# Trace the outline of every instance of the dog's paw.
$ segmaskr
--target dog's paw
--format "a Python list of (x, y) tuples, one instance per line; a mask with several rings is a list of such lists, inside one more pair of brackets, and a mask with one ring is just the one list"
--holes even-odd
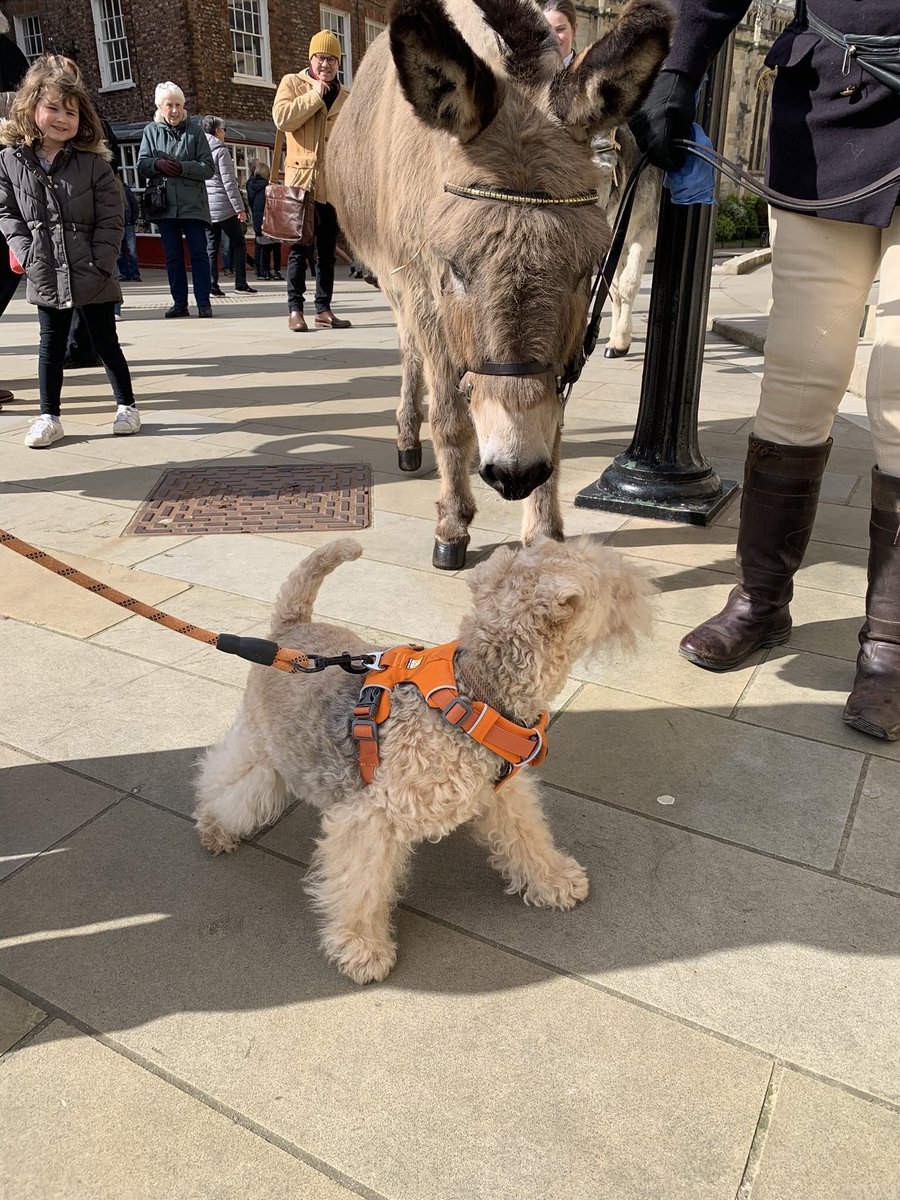
[(555, 864), (552, 872), (539, 881), (533, 881), (527, 885), (523, 893), (524, 903), (540, 907), (551, 907), (565, 910), (586, 899), (589, 892), (589, 881), (586, 871), (574, 858), (561, 856), (559, 862)]
[(332, 940), (326, 951), (342, 973), (358, 984), (365, 984), (384, 980), (396, 964), (397, 950), (395, 943), (353, 934), (337, 945)]
[(197, 825), (201, 843), (204, 848), (215, 855), (222, 853), (232, 853), (237, 850), (240, 844), (240, 838), (224, 829), (215, 822), (205, 821), (198, 819)]

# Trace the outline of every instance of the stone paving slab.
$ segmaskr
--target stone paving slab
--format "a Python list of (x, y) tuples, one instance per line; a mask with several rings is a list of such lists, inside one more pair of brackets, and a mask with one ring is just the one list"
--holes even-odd
[(0, 829), (2, 833), (0, 844), (0, 879), (18, 869), (83, 823), (113, 804), (120, 794), (117, 790), (0, 745)]
[[(315, 611), (322, 619), (372, 625), (387, 630), (399, 623), (406, 627), (397, 631), (402, 638), (422, 639), (436, 644), (455, 636), (460, 616), (469, 609), (469, 590), (463, 579), (430, 570), (431, 540), (422, 547), (423, 570), (410, 571), (390, 563), (363, 559), (343, 564), (324, 580), (315, 604)], [(187, 547), (179, 547), (142, 565), (144, 569), (264, 600), (272, 602), (286, 576), (310, 553), (310, 547), (274, 538), (243, 537), (239, 539), (210, 535)], [(404, 596), (404, 616), (398, 614), (397, 596)]]
[[(640, 392), (644, 337), (626, 360), (592, 359), (568, 406), (560, 485), (567, 531), (612, 535), (660, 581), (658, 630), (631, 662), (615, 656), (565, 685), (547, 769), (581, 773), (569, 792), (546, 788), (553, 829), (590, 867), (593, 893), (574, 914), (537, 913), (509, 896), (466, 835), (419, 850), (401, 925), (401, 965), (386, 986), (362, 991), (344, 983), (319, 957), (302, 885), (303, 863), (317, 821), (305, 804), (227, 863), (201, 854), (188, 821), (196, 757), (233, 718), (246, 665), (130, 619), (85, 640), (0, 621), (0, 680), (5, 683), (3, 785), (12, 780), (27, 855), (1, 887), (0, 914), (14, 897), (15, 939), (5, 947), (53, 1013), (51, 993), (73, 999), (72, 1017), (104, 1032), (103, 1067), (87, 1064), (98, 1043), (65, 1029), (65, 1013), (38, 1036), (60, 1077), (83, 1066), (112, 1131), (126, 1070), (188, 1102), (177, 1134), (190, 1149), (204, 1200), (225, 1170), (204, 1155), (205, 1114), (256, 1141), (297, 1167), (306, 1153), (354, 1189), (385, 1198), (594, 1196), (758, 1200), (757, 1189), (816, 1200), (893, 1180), (879, 1115), (889, 1111), (840, 1089), (898, 1099), (896, 930), (898, 761), (840, 722), (861, 614), (871, 451), (863, 402), (845, 396), (811, 552), (798, 582), (793, 641), (729, 677), (702, 676), (673, 657), (678, 634), (719, 608), (732, 583), (737, 503), (706, 531), (571, 507), (571, 501), (628, 442)], [(331, 577), (324, 615), (378, 642), (449, 637), (470, 600), (464, 574), (438, 576), (429, 566), (438, 484), (428, 438), (422, 474), (398, 473), (393, 428), (399, 370), (393, 321), (381, 296), (338, 275), (339, 311), (355, 321), (347, 335), (288, 333), (281, 286), (263, 284), (265, 295), (217, 306), (222, 339), (197, 322), (165, 322), (166, 280), (132, 288), (120, 332), (139, 390), (146, 431), (137, 439), (110, 438), (108, 389), (101, 371), (67, 375), (63, 418), (73, 437), (41, 454), (20, 445), (36, 408), (34, 311), (15, 300), (2, 321), (5, 375), (22, 399), (0, 413), (1, 525), (55, 552), (128, 567), (187, 588), (170, 602), (226, 629), (261, 634), (275, 590), (312, 543), (243, 537), (243, 558), (205, 551), (202, 539), (165, 539), (166, 562), (159, 540), (120, 537), (129, 515), (167, 464), (373, 462), (375, 521), (358, 574)], [(725, 477), (739, 478), (759, 385), (761, 358), (708, 337), (701, 393), (701, 447)], [(523, 505), (505, 503), (473, 475), (479, 509), (470, 560), (519, 535)], [(34, 1074), (34, 1128), (59, 1115), (43, 1094), (55, 1085), (27, 1041), (0, 1062)], [(88, 796), (35, 828), (33, 801), (59, 775), (58, 795)], [(714, 285), (710, 312), (739, 312), (748, 277)], [(777, 1058), (826, 1078), (790, 1099)], [(111, 1195), (129, 1168), (99, 1143)], [(142, 1134), (127, 1108), (123, 1145)], [(162, 1132), (173, 1108), (150, 1101)], [(174, 1139), (159, 1169), (180, 1162)], [(92, 787), (115, 807), (91, 807)], [(29, 618), (42, 624), (39, 590)]]
[[(137, 791), (166, 806), (188, 813), (193, 805), (192, 785), (198, 753), (230, 725), (240, 697), (234, 686), (226, 686), (33, 627), (6, 620), (0, 623), (0, 685), (12, 645), (20, 658), (15, 669), (16, 686), (31, 698), (28, 705), (13, 706), (4, 718), (5, 741), (25, 752), (58, 762), (124, 792)], [(33, 718), (40, 711), (40, 724)]]
[[(750, 1053), (407, 913), (399, 919), (400, 962), (387, 984), (363, 990), (340, 977), (319, 955), (299, 868), (249, 846), (228, 860), (206, 857), (188, 823), (130, 799), (73, 837), (66, 855), (39, 861), (6, 883), (3, 924), (19, 941), (2, 953), (2, 971), (147, 1061), (375, 1191), (401, 1200), (491, 1198), (667, 1197), (700, 1200), (732, 1196), (740, 1181), (770, 1073), (769, 1063)], [(27, 936), (48, 927), (60, 930), (53, 942)]]
[(874, 758), (869, 762), (845, 857), (841, 865), (841, 874), (900, 893), (900, 822), (897, 818), (898, 797), (900, 797), (900, 763)]
[[(0, 1056), (26, 1036), (45, 1019), (46, 1015), (43, 1011), (22, 997), (0, 985)], [(2, 1161), (0, 1161), (0, 1181), (3, 1173)], [(3, 1064), (0, 1062), (0, 1078), (2, 1078)]]
[(900, 762), (900, 743), (870, 737), (844, 724), (841, 716), (847, 697), (852, 689), (855, 672), (853, 663), (818, 654), (798, 653), (789, 647), (773, 650), (754, 678), (741, 700), (737, 714), (739, 721), (780, 730), (805, 738)]
[[(900, 899), (650, 820), (635, 820), (632, 815), (545, 787), (545, 803), (557, 841), (587, 868), (593, 889), (586, 903), (565, 914), (530, 909), (503, 893), (503, 883), (488, 866), (485, 853), (462, 831), (439, 845), (419, 848), (405, 900), (412, 908), (558, 968), (596, 981), (608, 989), (846, 1085), (899, 1102), (900, 1044), (890, 1031), (900, 1026)], [(306, 806), (298, 806), (260, 840), (267, 846), (307, 862), (316, 822)]]
[[(776, 730), (762, 730), (711, 714), (623, 691), (588, 684), (576, 695), (556, 722), (549, 754), (540, 772), (549, 783), (701, 832), (827, 870), (834, 866), (864, 761), (862, 754), (788, 736)], [(659, 805), (659, 796), (675, 797), (672, 806)]]
[(759, 1167), (749, 1200), (895, 1200), (900, 1193), (900, 1114), (787, 1070), (780, 1077)]
[[(49, 629), (83, 638), (132, 619), (128, 611), (52, 572), (48, 568), (7, 551), (3, 564), (3, 580), (0, 592), (0, 611), (4, 616), (42, 625)], [(68, 552), (65, 559), (66, 563), (105, 584), (154, 606), (166, 608), (168, 601), (188, 588), (183, 582), (105, 563)]]
[(56, 1020), (23, 1049), (0, 1064), (0, 1091), (4, 1114), (4, 1149), (0, 1171), (0, 1189), (20, 1200), (156, 1200), (163, 1196), (178, 1200), (297, 1200), (348, 1200), (354, 1194), (330, 1178), (101, 1044)]

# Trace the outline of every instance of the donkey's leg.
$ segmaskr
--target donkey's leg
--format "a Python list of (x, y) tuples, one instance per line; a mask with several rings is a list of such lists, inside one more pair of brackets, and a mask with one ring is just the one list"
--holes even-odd
[(628, 355), (633, 337), (633, 305), (640, 289), (643, 272), (654, 242), (655, 232), (648, 229), (641, 229), (633, 240), (627, 244), (625, 260), (617, 273), (611, 291), (612, 313), (612, 326), (609, 341), (603, 355), (608, 358), (616, 358)]
[(420, 435), (423, 413), (424, 373), (422, 356), (403, 318), (398, 304), (395, 313), (399, 336), (401, 360), (401, 388), (397, 414), (398, 437), (397, 441), (399, 468), (405, 472), (413, 472), (420, 469), (422, 461), (422, 450)]
[(521, 537), (523, 544), (529, 545), (537, 535), (543, 535), (557, 541), (564, 541), (563, 523), (558, 494), (561, 431), (557, 427), (552, 454), (553, 470), (546, 482), (535, 489), (525, 501), (521, 531)]
[(466, 551), (469, 541), (468, 528), (475, 514), (476, 506), (470, 482), (470, 471), (476, 446), (474, 429), (465, 408), (465, 401), (456, 389), (453, 371), (449, 364), (441, 362), (436, 364), (427, 358), (425, 366), (430, 399), (429, 413), (433, 445), (441, 481), (441, 491), (437, 506), (438, 517), (432, 563), (437, 569), (456, 570), (465, 566)]

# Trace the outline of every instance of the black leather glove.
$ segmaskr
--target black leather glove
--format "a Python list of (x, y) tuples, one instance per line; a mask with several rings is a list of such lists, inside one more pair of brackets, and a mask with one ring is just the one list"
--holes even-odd
[(678, 71), (662, 71), (658, 76), (642, 108), (630, 122), (630, 127), (642, 152), (646, 152), (654, 165), (665, 170), (676, 170), (683, 164), (686, 152), (683, 148), (672, 146), (674, 140), (690, 138), (696, 107), (696, 85), (687, 75)]
[(157, 172), (169, 176), (176, 176), (182, 174), (183, 169), (181, 163), (170, 157), (164, 156), (154, 161), (154, 166)]

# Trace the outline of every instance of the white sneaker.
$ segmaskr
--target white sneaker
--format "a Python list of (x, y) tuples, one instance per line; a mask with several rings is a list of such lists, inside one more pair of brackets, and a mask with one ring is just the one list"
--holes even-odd
[(41, 414), (33, 423), (25, 437), (25, 445), (31, 448), (41, 448), (46, 447), (63, 438), (64, 433), (60, 418), (46, 414)]
[(117, 435), (129, 435), (137, 433), (141, 427), (140, 415), (136, 407), (132, 406), (118, 405), (113, 425), (113, 432)]

